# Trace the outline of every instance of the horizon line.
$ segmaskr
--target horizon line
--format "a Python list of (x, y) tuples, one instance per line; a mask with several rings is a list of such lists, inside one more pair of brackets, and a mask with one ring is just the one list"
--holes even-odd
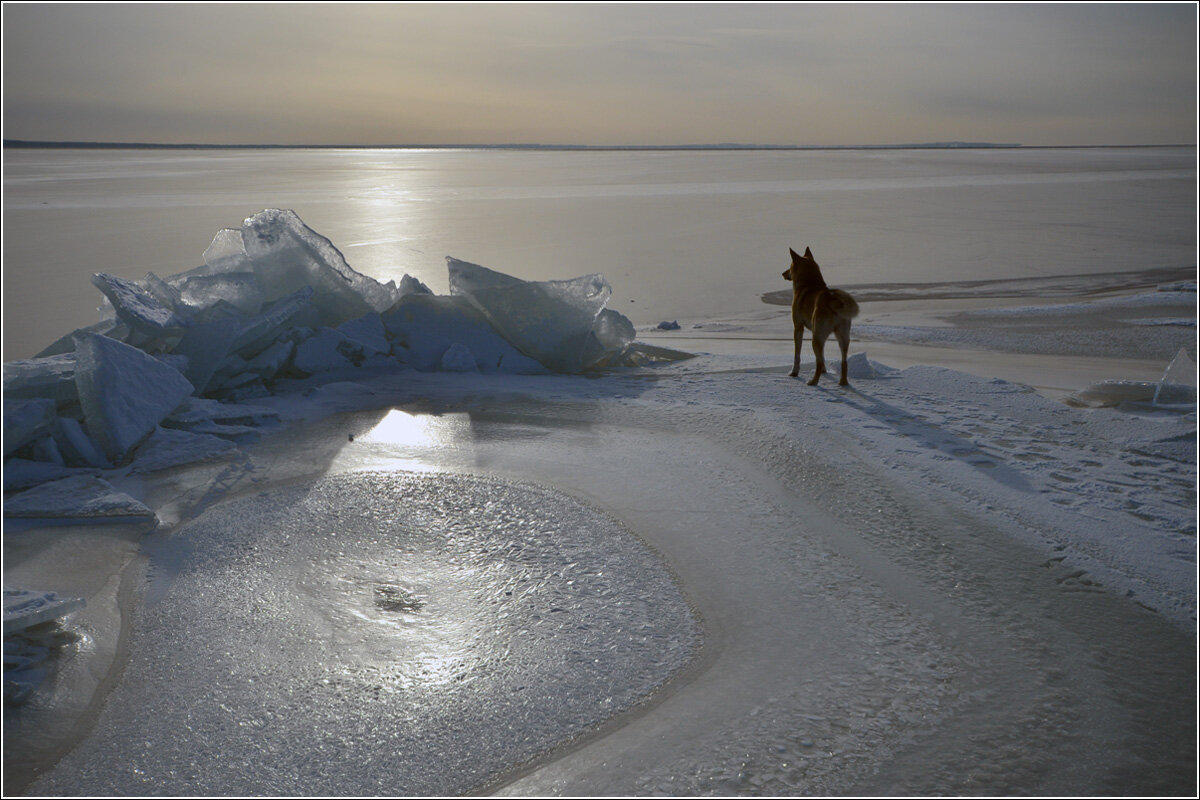
[(170, 148), (273, 149), (528, 149), (597, 150), (620, 149), (650, 150), (703, 149), (820, 149), (958, 147), (1003, 147), (1012, 148), (1026, 146), (1018, 143), (968, 142), (953, 141), (840, 145), (832, 144), (768, 144), (729, 142), (690, 144), (576, 144), (520, 142), (500, 143), (438, 143), (340, 144), (336, 143), (302, 144), (267, 143), (139, 142), (127, 141), (47, 140), (7, 139), (2, 140), (5, 147)]
[(654, 144), (579, 144), (523, 142), (488, 143), (420, 143), (352, 144), (325, 143), (311, 144), (261, 143), (146, 142), (75, 140), (36, 140), (5, 138), (2, 146), (25, 147), (77, 147), (206, 148), (242, 149), (261, 148), (288, 149), (566, 149), (633, 149), (642, 150), (665, 149), (823, 149), (868, 148), (947, 147), (1022, 147), (1020, 143), (1005, 143), (950, 141), (837, 145), (833, 144), (770, 144), (731, 142)]
[(1054, 149), (1196, 147), (1195, 143), (1027, 145), (1020, 143), (1007, 143), (968, 141), (948, 141), (870, 144), (763, 144), (741, 143), (669, 144), (566, 144), (544, 143), (364, 144), (342, 144), (216, 143), (116, 142), (76, 140), (34, 140), (5, 138), (2, 143), (3, 148), (26, 149), (312, 149), (477, 150), (481, 149), (506, 150), (595, 151), (617, 150), (638, 151), (719, 150), (859, 150), (900, 149)]
[(948, 141), (866, 144), (761, 144), (732, 142), (696, 144), (564, 144), (549, 143), (357, 144), (204, 143), (120, 142), (73, 140), (34, 140), (5, 138), (2, 143), (3, 148), (26, 149), (258, 149), (467, 150), (628, 151), (732, 150), (865, 150), (904, 149), (1056, 149), (1197, 147), (1196, 143), (1032, 145), (1012, 143), (969, 141)]

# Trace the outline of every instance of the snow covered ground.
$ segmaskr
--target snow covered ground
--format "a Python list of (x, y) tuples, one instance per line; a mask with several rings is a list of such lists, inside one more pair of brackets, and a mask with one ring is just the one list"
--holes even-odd
[[(913, 298), (867, 303), (855, 326), (850, 388), (791, 380), (788, 309), (770, 305), (732, 319), (683, 321), (679, 331), (639, 330), (637, 340), (698, 355), (582, 374), (483, 372), (445, 342), (423, 372), (378, 360), (332, 336), (319, 373), (275, 379), (271, 390), (193, 417), (246, 430), (171, 464), (149, 441), (126, 466), (91, 469), (91, 478), (155, 515), (148, 526), (132, 513), (72, 526), (6, 521), (4, 582), (87, 601), (66, 622), (80, 637), (22, 707), (5, 709), (5, 784), (36, 794), (436, 794), (478, 789), (506, 794), (1186, 794), (1195, 784), (1196, 406), (1154, 406), (1154, 386), (1181, 346), (1195, 359), (1195, 284), (1049, 299)], [(54, 430), (54, 441), (79, 441), (33, 408), (23, 430)], [(435, 321), (461, 308), (422, 309)], [(125, 449), (113, 436), (105, 456)]]

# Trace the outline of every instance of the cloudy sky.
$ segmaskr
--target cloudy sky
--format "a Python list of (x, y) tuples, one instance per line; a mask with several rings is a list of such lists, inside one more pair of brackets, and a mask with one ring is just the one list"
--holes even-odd
[(194, 143), (370, 144), (425, 143), (687, 144), (729, 142), (773, 144), (858, 144), (969, 140), (1043, 145), (1195, 143), (1197, 12), (1193, 3), (1032, 5), (766, 4), (38, 4), (3, 4), (3, 136), (12, 139)]

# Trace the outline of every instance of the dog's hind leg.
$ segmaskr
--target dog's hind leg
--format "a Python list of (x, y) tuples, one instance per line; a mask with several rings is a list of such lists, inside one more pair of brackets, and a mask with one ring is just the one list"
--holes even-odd
[(802, 323), (795, 319), (796, 315), (793, 313), (794, 321), (794, 356), (793, 367), (789, 375), (794, 378), (798, 376), (802, 346), (804, 329)]
[(839, 385), (844, 386), (848, 386), (848, 350), (850, 342), (850, 321), (846, 319), (839, 319), (834, 329), (834, 332), (838, 342), (841, 354), (841, 364)]
[(812, 318), (810, 328), (812, 332), (812, 344), (816, 362), (814, 374), (808, 385), (813, 386), (817, 385), (820, 377), (826, 370), (823, 352), (824, 344), (830, 332), (829, 328), (820, 322), (821, 318), (820, 314), (824, 294), (818, 294), (813, 303)]
[(820, 377), (826, 370), (823, 351), (824, 345), (824, 338), (814, 331), (812, 338), (813, 349), (816, 360), (816, 365), (813, 377), (807, 384), (813, 386), (817, 385)]

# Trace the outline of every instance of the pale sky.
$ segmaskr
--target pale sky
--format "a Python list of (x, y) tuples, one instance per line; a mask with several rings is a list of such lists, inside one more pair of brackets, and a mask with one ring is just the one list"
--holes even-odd
[(818, 145), (977, 141), (1047, 145), (1088, 144), (1191, 144), (1196, 142), (1197, 8), (1195, 4), (478, 4), (3, 4), (3, 136), (12, 139), (234, 144), (452, 144), (456, 143), (661, 144), (741, 143)]

